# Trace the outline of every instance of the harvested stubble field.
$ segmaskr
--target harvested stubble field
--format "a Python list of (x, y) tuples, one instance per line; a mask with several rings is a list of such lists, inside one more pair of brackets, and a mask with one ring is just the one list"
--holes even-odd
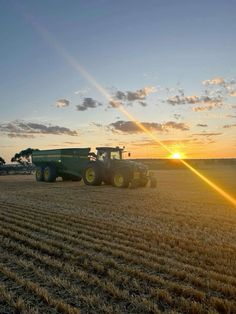
[[(233, 207), (187, 170), (165, 170), (156, 172), (159, 186), (155, 189), (141, 188), (136, 190), (128, 189), (117, 189), (109, 186), (89, 187), (77, 182), (36, 183), (33, 176), (0, 176), (0, 313), (160, 313), (236, 313), (236, 208)], [(206, 169), (202, 171), (223, 186), (227, 192), (235, 195), (235, 168), (228, 166), (218, 168)]]

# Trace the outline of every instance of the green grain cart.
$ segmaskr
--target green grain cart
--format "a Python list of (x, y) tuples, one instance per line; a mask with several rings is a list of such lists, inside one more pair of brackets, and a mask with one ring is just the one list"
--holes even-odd
[(36, 166), (36, 180), (39, 181), (54, 182), (57, 177), (62, 177), (63, 180), (67, 180), (80, 181), (83, 176), (84, 167), (85, 167), (89, 160), (88, 155), (90, 151), (90, 148), (70, 148), (68, 149), (42, 150), (34, 151), (32, 154), (32, 161)]

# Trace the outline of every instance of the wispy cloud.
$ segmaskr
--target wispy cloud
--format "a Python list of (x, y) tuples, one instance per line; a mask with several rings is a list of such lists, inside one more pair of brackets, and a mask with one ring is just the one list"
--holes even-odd
[(223, 100), (221, 96), (213, 96), (213, 97), (208, 95), (198, 96), (194, 95), (190, 96), (185, 96), (175, 95), (175, 96), (167, 98), (166, 102), (172, 105), (173, 106), (178, 105), (191, 104), (189, 105), (198, 104), (203, 104), (203, 106), (201, 106), (193, 107), (193, 111), (197, 111), (212, 110), (212, 109), (217, 107), (218, 108), (222, 106), (223, 104)]
[(90, 90), (90, 88), (83, 88), (85, 89), (80, 89), (74, 92), (74, 94), (80, 96), (80, 97), (84, 97)]
[(204, 136), (208, 137), (213, 136), (218, 136), (224, 134), (219, 132), (218, 133), (216, 132), (203, 132), (201, 133), (196, 133), (191, 135), (196, 136)]
[(216, 77), (211, 79), (205, 80), (202, 82), (204, 86), (205, 85), (224, 85), (226, 83), (224, 78), (220, 77)]
[(223, 128), (231, 128), (236, 127), (236, 124), (226, 124), (228, 125), (224, 125)]
[(55, 125), (47, 125), (38, 123), (23, 121), (16, 120), (11, 122), (5, 123), (0, 123), (0, 134), (6, 135), (11, 138), (15, 137), (26, 138), (31, 138), (36, 136), (34, 135), (45, 135), (49, 134), (56, 135), (65, 135), (74, 136), (78, 135), (77, 131), (68, 128)]
[(57, 108), (61, 108), (68, 107), (70, 105), (70, 101), (66, 99), (60, 99), (58, 100), (57, 100), (55, 105)]
[(236, 97), (236, 91), (231, 91), (230, 94), (231, 97)]
[[(171, 129), (175, 129), (183, 131), (189, 130), (189, 126), (184, 123), (178, 123), (174, 121), (169, 121), (164, 123), (148, 122), (142, 122), (142, 125), (148, 130), (153, 132), (157, 131), (166, 132), (164, 131), (169, 131)], [(115, 122), (108, 125), (108, 128), (115, 132), (128, 133), (132, 134), (139, 133), (143, 133), (144, 131), (139, 128), (135, 123), (131, 121), (126, 121), (120, 120)]]
[(208, 125), (206, 124), (197, 124), (198, 127), (208, 127)]
[(207, 104), (209, 105), (197, 106), (192, 108), (193, 111), (195, 112), (208, 111), (212, 110), (216, 108), (220, 108), (222, 106), (219, 104)]
[(229, 114), (224, 117), (228, 118), (236, 118), (236, 115), (233, 115)]
[(179, 120), (181, 118), (181, 114), (174, 114), (173, 117), (177, 120)]

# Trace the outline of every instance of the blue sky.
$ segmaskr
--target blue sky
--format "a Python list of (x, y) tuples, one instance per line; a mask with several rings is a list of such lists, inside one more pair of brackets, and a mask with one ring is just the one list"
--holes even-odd
[[(141, 90), (146, 87), (153, 87), (153, 91), (144, 95), (130, 103), (125, 103), (126, 109), (142, 122), (163, 124), (163, 131), (158, 125), (151, 129), (161, 140), (169, 141), (179, 149), (184, 150), (189, 157), (209, 156), (228, 157), (236, 155), (235, 126), (235, 98), (234, 94), (236, 74), (236, 44), (235, 40), (236, 26), (235, 18), (236, 8), (236, 1), (158, 1), (117, 1), (107, 0), (85, 1), (13, 1), (0, 0), (0, 38), (1, 42), (0, 57), (0, 132), (1, 154), (8, 160), (13, 152), (32, 146), (42, 148), (71, 146), (95, 146), (99, 144), (124, 144), (136, 152), (137, 157), (143, 155), (136, 142), (149, 148), (147, 154), (157, 157), (165, 156), (164, 152), (148, 143), (147, 136), (133, 130), (117, 129), (117, 125), (110, 125), (118, 121), (128, 121), (117, 108), (109, 108), (108, 101), (66, 60), (51, 41), (56, 42), (73, 58), (77, 60), (113, 97), (117, 90), (124, 92)], [(36, 122), (41, 125), (65, 127), (71, 130), (78, 130), (78, 136), (72, 136), (65, 132), (56, 133), (49, 130), (35, 129), (31, 132), (20, 129), (16, 121), (23, 121), (26, 125)], [(77, 110), (75, 106), (83, 104), (84, 98), (90, 98), (103, 104), (81, 111)], [(69, 105), (62, 108), (55, 106), (57, 100), (68, 99)], [(190, 126), (188, 130), (182, 130), (180, 125), (165, 124), (170, 121)], [(199, 97), (193, 105), (186, 96), (194, 96)], [(179, 101), (171, 104), (167, 100), (178, 95)], [(39, 29), (45, 30), (51, 39), (45, 38)], [(206, 90), (212, 99), (205, 103)], [(145, 106), (138, 104), (141, 100), (145, 102)], [(204, 109), (195, 110), (196, 106)], [(217, 98), (219, 102), (212, 103)], [(174, 144), (175, 139), (179, 144)]]

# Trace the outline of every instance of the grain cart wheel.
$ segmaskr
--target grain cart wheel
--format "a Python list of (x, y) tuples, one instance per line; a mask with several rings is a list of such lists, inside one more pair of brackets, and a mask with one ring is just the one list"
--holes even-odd
[(47, 166), (46, 168), (45, 166), (44, 173), (44, 180), (47, 182), (54, 182), (56, 180), (56, 176), (57, 177), (55, 168), (52, 166)]
[(83, 176), (83, 180), (86, 185), (90, 185), (94, 186), (97, 185), (101, 185), (102, 180), (101, 178), (100, 169), (95, 165), (89, 165), (85, 168)]
[(36, 181), (44, 181), (44, 171), (43, 167), (39, 166), (37, 168), (36, 166), (35, 178), (36, 176)]
[(155, 177), (151, 177), (150, 180), (150, 187), (152, 188), (156, 188), (157, 184), (157, 181)]
[(112, 179), (112, 185), (116, 187), (123, 188), (127, 188), (129, 185), (129, 175), (123, 170), (118, 170), (113, 174)]

